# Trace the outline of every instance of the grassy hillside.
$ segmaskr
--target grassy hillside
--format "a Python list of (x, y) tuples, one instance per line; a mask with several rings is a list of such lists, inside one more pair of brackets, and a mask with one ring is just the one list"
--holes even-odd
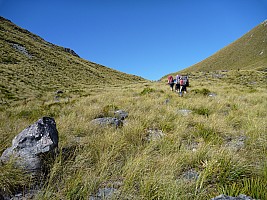
[(267, 71), (267, 21), (264, 21), (246, 34), (231, 44), (220, 50), (213, 55), (202, 61), (182, 71), (182, 73), (187, 73), (195, 71), (204, 71), (229, 70), (256, 70)]
[[(209, 71), (210, 72), (190, 71), (190, 86), (187, 93), (181, 98), (176, 92), (171, 92), (165, 82), (149, 82), (137, 77), (125, 74), (84, 60), (65, 51), (63, 47), (59, 47), (49, 43), (0, 17), (1, 48), (0, 77), (1, 100), (0, 115), (0, 154), (11, 145), (13, 138), (24, 129), (44, 116), (54, 117), (59, 134), (59, 151), (53, 162), (48, 159), (46, 164), (50, 167), (47, 176), (41, 177), (42, 186), (30, 199), (88, 199), (92, 200), (107, 199), (149, 200), (206, 200), (223, 193), (232, 196), (243, 194), (258, 199), (267, 199), (267, 133), (267, 72), (254, 70)], [(21, 195), (26, 195), (27, 189), (33, 187), (35, 179), (27, 175), (20, 169), (14, 168), (12, 160), (6, 164), (0, 163), (0, 193), (11, 194), (19, 188), (23, 190)], [(101, 116), (112, 116), (116, 109), (125, 110), (130, 115), (124, 120), (124, 124), (121, 128), (109, 127), (99, 127), (90, 121)], [(62, 94), (54, 94), (58, 90), (64, 90)]]
[(121, 84), (127, 84), (139, 82), (144, 80), (143, 78), (123, 73), (95, 63), (90, 62), (71, 54), (71, 50), (50, 43), (24, 29), (17, 26), (11, 22), (1, 17), (0, 18), (0, 100), (0, 104), (7, 104), (19, 100), (25, 100), (33, 98), (39, 98), (48, 94), (53, 93), (58, 90), (62, 90), (70, 95), (78, 92), (82, 95), (84, 88), (93, 88), (109, 86)]
[[(55, 117), (59, 134), (59, 145), (60, 153), (51, 167), (51, 172), (45, 180), (41, 190), (34, 199), (84, 199), (95, 198), (102, 191), (112, 191), (110, 199), (157, 199), (206, 200), (223, 193), (232, 196), (243, 194), (250, 196), (256, 199), (267, 199), (266, 181), (267, 177), (267, 139), (266, 135), (267, 103), (267, 87), (266, 82), (246, 82), (247, 72), (238, 71), (240, 82), (234, 78), (232, 72), (224, 72), (220, 74), (197, 72), (191, 80), (189, 91), (184, 97), (179, 97), (177, 93), (171, 92), (168, 86), (161, 82), (143, 83), (110, 88), (103, 88), (102, 93), (98, 92), (87, 96), (76, 98), (68, 102), (62, 101), (54, 102), (52, 98), (49, 102), (28, 102), (22, 105), (7, 108), (0, 112), (0, 128), (1, 136), (0, 153), (10, 146), (13, 137), (40, 117), (47, 115)], [(28, 186), (32, 180), (26, 177), (22, 177), (20, 173), (12, 168), (11, 165), (0, 166), (0, 186), (10, 192), (15, 185), (23, 185)], [(112, 127), (101, 128), (91, 124), (91, 120), (104, 114), (108, 116), (116, 109), (122, 109), (130, 113), (122, 128), (116, 129)], [(260, 73), (249, 74), (259, 81), (264, 74)]]

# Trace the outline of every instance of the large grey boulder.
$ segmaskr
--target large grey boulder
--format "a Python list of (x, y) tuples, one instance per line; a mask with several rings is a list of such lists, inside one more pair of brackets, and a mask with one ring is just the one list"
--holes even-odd
[(55, 119), (48, 117), (43, 117), (36, 122), (25, 129), (14, 138), (12, 142), (12, 146), (5, 150), (2, 155), (0, 159), (4, 163), (13, 158), (15, 159), (15, 163), (19, 166), (23, 168), (28, 171), (34, 172), (42, 169), (42, 159), (44, 156), (39, 155), (44, 155), (49, 153), (53, 153), (55, 149), (58, 145), (58, 132), (56, 126)]

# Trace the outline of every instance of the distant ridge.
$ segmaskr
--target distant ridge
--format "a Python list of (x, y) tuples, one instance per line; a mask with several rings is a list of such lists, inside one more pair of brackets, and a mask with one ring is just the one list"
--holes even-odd
[(84, 88), (101, 86), (102, 87), (122, 84), (139, 83), (137, 82), (147, 81), (141, 77), (124, 73), (83, 59), (71, 49), (58, 46), (48, 42), (36, 35), (16, 25), (10, 21), (0, 16), (0, 105), (4, 102), (30, 98), (46, 94), (48, 92), (53, 92), (57, 90), (71, 90), (69, 91), (81, 90)]
[(211, 56), (200, 62), (196, 64), (181, 71), (181, 73), (187, 73), (197, 71), (205, 71), (228, 70), (252, 70), (267, 71), (267, 20), (264, 21), (250, 31), (229, 45), (220, 50)]

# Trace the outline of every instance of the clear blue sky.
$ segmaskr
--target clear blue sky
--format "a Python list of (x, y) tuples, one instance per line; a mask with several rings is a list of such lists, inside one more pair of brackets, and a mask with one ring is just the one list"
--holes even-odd
[(19, 26), (26, 29), (57, 45), (71, 48), (84, 59), (101, 64), (120, 71), (140, 76), (150, 80), (157, 80), (168, 73), (175, 72), (188, 67), (210, 56), (214, 53), (242, 36), (267, 18), (267, 0), (0, 0), (0, 15), (10, 20)]

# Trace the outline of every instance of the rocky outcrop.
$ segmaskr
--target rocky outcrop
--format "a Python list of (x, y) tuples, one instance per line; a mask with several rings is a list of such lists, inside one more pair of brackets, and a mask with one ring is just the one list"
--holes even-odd
[(4, 163), (14, 158), (17, 166), (21, 167), (27, 171), (36, 173), (42, 169), (43, 159), (45, 155), (49, 153), (53, 153), (55, 149), (58, 145), (58, 132), (56, 128), (56, 124), (54, 119), (49, 117), (43, 117), (29, 127), (25, 129), (14, 138), (12, 142), (12, 146), (4, 151), (0, 159)]
[(69, 53), (75, 56), (80, 58), (80, 56), (73, 50), (69, 48), (64, 48), (64, 51)]
[(16, 43), (12, 44), (11, 44), (14, 49), (23, 54), (27, 57), (31, 59), (32, 57), (32, 56), (27, 50), (25, 47), (19, 44), (14, 44)]

